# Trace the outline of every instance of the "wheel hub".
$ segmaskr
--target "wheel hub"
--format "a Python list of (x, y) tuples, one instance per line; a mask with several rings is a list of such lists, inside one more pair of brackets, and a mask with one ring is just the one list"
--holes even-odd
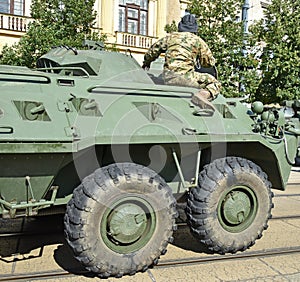
[(146, 222), (147, 220), (146, 215), (141, 207), (131, 203), (120, 205), (117, 209), (113, 211), (110, 217), (109, 224), (110, 235), (118, 242), (125, 244), (134, 242), (140, 238), (146, 228)]
[(129, 195), (126, 197), (122, 197), (111, 202), (104, 213), (100, 226), (100, 233), (107, 247), (118, 253), (130, 253), (138, 250), (147, 244), (151, 238), (156, 228), (156, 216), (153, 207), (144, 198), (134, 195)]
[(249, 227), (255, 219), (258, 208), (258, 204), (256, 196), (252, 189), (246, 186), (233, 186), (222, 196), (219, 202), (218, 207), (218, 218), (220, 223), (224, 229), (230, 232), (235, 233), (241, 232)]
[(245, 219), (249, 216), (251, 209), (251, 203), (249, 198), (244, 192), (238, 191), (233, 191), (226, 196), (222, 204), (223, 206), (224, 216), (227, 221), (232, 224), (235, 225), (239, 224), (245, 221)]

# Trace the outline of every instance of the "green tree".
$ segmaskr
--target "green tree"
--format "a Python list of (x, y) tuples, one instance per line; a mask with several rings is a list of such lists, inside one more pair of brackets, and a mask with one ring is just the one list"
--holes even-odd
[(96, 14), (93, 8), (95, 0), (33, 0), (31, 7), (31, 16), (34, 21), (29, 25), (27, 33), (20, 39), (20, 41), (12, 46), (5, 46), (0, 57), (0, 64), (19, 65), (30, 67), (34, 67), (37, 58), (45, 53), (55, 46), (65, 45), (77, 48), (82, 48), (82, 43), (84, 39), (90, 39), (104, 41), (106, 36), (92, 31), (92, 27), (96, 18)]
[(177, 32), (178, 31), (178, 27), (175, 21), (173, 20), (171, 24), (167, 24), (164, 29), (167, 33)]
[[(191, 13), (195, 14), (198, 20), (199, 27), (198, 32), (200, 37), (206, 41), (212, 51), (214, 56), (217, 60), (217, 64), (219, 79), (222, 84), (222, 95), (229, 97), (234, 97), (241, 96), (255, 92), (257, 86), (258, 76), (255, 70), (257, 63), (253, 55), (249, 52), (245, 57), (241, 50), (249, 46), (244, 46), (246, 41), (251, 40), (245, 37), (243, 30), (243, 23), (236, 20), (237, 14), (241, 12), (243, 0), (213, 0), (209, 1), (203, 0), (193, 0), (188, 8)], [(243, 84), (245, 91), (240, 93), (241, 82)]]
[(266, 11), (264, 22), (260, 20), (252, 29), (253, 34), (257, 36), (257, 41), (263, 42), (264, 46), (262, 49), (261, 62), (259, 66), (262, 76), (256, 94), (257, 99), (267, 103), (280, 102), (284, 100), (299, 99), (300, 97), (300, 34), (299, 26), (300, 18), (300, 10), (299, 1), (285, 0), (273, 0)]

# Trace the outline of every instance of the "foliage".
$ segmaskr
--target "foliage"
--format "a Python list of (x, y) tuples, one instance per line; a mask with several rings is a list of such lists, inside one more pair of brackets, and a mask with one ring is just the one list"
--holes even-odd
[[(197, 16), (199, 28), (198, 30), (199, 36), (204, 39), (212, 51), (217, 61), (217, 66), (219, 75), (219, 79), (222, 84), (222, 94), (228, 97), (235, 97), (253, 93), (256, 89), (258, 77), (254, 67), (258, 64), (254, 57), (250, 55), (245, 57), (242, 51), (245, 47), (245, 37), (243, 31), (243, 23), (236, 20), (237, 14), (241, 14), (242, 5), (244, 1), (228, 0), (214, 0), (210, 1), (200, 0), (193, 0), (189, 6), (189, 11)], [(240, 92), (240, 89), (243, 84), (244, 92)]]
[(263, 75), (256, 93), (256, 97), (262, 101), (267, 103), (274, 102), (279, 102), (285, 100), (300, 99), (300, 83), (299, 79), (300, 73), (300, 31), (298, 26), (300, 21), (300, 7), (298, 1), (286, 0), (273, 0), (271, 4), (266, 11), (265, 24), (261, 21), (256, 24), (252, 29), (253, 34), (257, 36), (256, 40), (264, 43), (264, 47), (262, 48), (261, 61), (259, 69)]
[(36, 59), (48, 51), (54, 46), (66, 45), (78, 48), (82, 48), (82, 43), (84, 39), (89, 39), (101, 41), (105, 40), (105, 36), (92, 31), (92, 27), (96, 17), (96, 14), (93, 10), (95, 0), (33, 0), (31, 7), (31, 17), (35, 20), (29, 26), (26, 34), (21, 38), (19, 42), (10, 47), (6, 45), (3, 49), (0, 60), (0, 64), (21, 65), (31, 67), (35, 66)]
[(178, 31), (178, 27), (175, 21), (173, 20), (171, 24), (167, 24), (164, 29), (167, 33), (177, 32)]
[[(241, 84), (245, 86), (246, 93), (250, 95), (250, 100), (260, 100), (266, 103), (273, 103), (280, 102), (284, 100), (299, 99), (300, 95), (300, 83), (299, 79), (300, 71), (300, 30), (297, 28), (300, 21), (300, 7), (297, 1), (287, 0), (273, 0), (265, 11), (265, 19), (259, 21), (249, 28), (250, 32), (247, 37), (243, 34), (242, 23), (235, 22), (236, 11), (240, 10), (244, 1), (211, 1), (193, 0), (190, 5), (190, 11), (197, 16), (199, 25), (199, 35), (207, 42), (218, 62), (219, 78), (223, 86), (222, 93), (226, 96), (237, 96), (241, 94), (237, 90), (237, 85)], [(247, 46), (247, 57), (243, 56), (242, 51)]]

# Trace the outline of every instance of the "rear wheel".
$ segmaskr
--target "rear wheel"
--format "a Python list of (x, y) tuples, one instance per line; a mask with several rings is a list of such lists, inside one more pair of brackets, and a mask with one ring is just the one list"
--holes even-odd
[(145, 167), (129, 163), (110, 165), (104, 168), (96, 170), (93, 174), (84, 179), (81, 185), (74, 190), (73, 197), (68, 204), (65, 219), (65, 231), (67, 240), (74, 252), (76, 258), (90, 271), (101, 277), (115, 276), (120, 277), (125, 274), (133, 274), (138, 271), (144, 271), (151, 265), (156, 263), (160, 255), (165, 253), (167, 245), (172, 239), (172, 234), (175, 227), (176, 203), (171, 190), (162, 178), (153, 171)]
[(273, 206), (272, 201), (273, 194), (270, 190), (271, 185), (266, 175), (259, 166), (248, 160), (235, 157), (225, 157), (227, 158), (218, 159), (206, 166), (199, 176), (199, 180), (198, 187), (191, 190), (189, 196), (186, 210), (189, 224), (193, 235), (203, 243), (211, 250), (215, 252), (221, 253), (242, 251), (254, 244), (255, 240), (261, 237), (263, 230), (267, 229), (267, 223), (271, 215), (271, 210)]

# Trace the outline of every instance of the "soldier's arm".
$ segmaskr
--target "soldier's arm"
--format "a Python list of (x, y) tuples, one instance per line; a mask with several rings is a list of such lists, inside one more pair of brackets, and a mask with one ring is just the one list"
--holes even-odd
[(167, 48), (167, 38), (165, 37), (163, 38), (162, 38), (156, 42), (149, 48), (147, 52), (144, 56), (143, 68), (149, 68), (152, 61), (153, 61), (158, 58), (160, 54), (165, 52)]
[(199, 48), (200, 53), (199, 57), (201, 66), (204, 67), (211, 67), (215, 65), (216, 61), (212, 54), (212, 53), (207, 44), (202, 40), (201, 40)]

